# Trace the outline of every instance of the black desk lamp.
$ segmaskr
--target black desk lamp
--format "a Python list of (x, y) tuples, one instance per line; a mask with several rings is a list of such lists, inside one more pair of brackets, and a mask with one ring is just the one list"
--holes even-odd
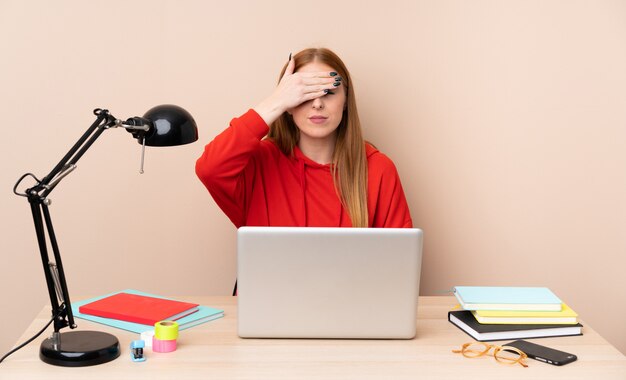
[[(190, 143), (198, 139), (197, 126), (192, 116), (182, 108), (172, 105), (161, 105), (151, 109), (142, 117), (135, 117), (122, 121), (112, 116), (106, 109), (95, 109), (96, 120), (49, 174), (40, 180), (31, 173), (24, 174), (18, 181), (13, 190), (15, 194), (26, 197), (30, 204), (52, 309), (52, 320), (54, 324), (54, 331), (51, 337), (44, 340), (41, 345), (40, 357), (44, 362), (55, 365), (74, 367), (87, 366), (105, 363), (115, 359), (120, 355), (119, 341), (114, 335), (97, 331), (84, 331), (58, 332), (65, 327), (76, 328), (62, 263), (48, 208), (51, 202), (47, 197), (63, 178), (76, 168), (76, 163), (104, 131), (111, 128), (123, 127), (144, 146), (172, 146)], [(29, 188), (23, 193), (18, 193), (17, 188), (25, 177), (31, 177), (36, 181), (35, 185)], [(54, 262), (49, 259), (46, 232), (54, 257)], [(143, 172), (143, 150), (142, 148), (141, 165), (141, 172)]]

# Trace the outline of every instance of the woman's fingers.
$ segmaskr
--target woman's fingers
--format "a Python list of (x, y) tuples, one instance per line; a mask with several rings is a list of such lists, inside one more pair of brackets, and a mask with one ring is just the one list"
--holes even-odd
[(324, 90), (333, 90), (337, 87), (332, 84), (326, 84), (324, 85), (316, 85), (306, 86), (303, 91), (303, 94), (306, 94), (320, 92), (324, 94), (325, 94)]
[(318, 98), (319, 98), (327, 94), (327, 89), (321, 89), (323, 90), (309, 92), (309, 93), (304, 94), (302, 99), (302, 103)]
[[(303, 74), (300, 78), (300, 82), (303, 87), (303, 92), (306, 93), (322, 91), (325, 89), (331, 90), (341, 85), (341, 77), (333, 77), (329, 76), (327, 72), (324, 73), (302, 73)], [(300, 73), (297, 73), (293, 75), (299, 75)], [(314, 74), (312, 75), (303, 75), (305, 74)]]
[(309, 85), (330, 84), (332, 84), (337, 81), (334, 78), (330, 77), (304, 77), (305, 76), (301, 77), (301, 79), (304, 84)]

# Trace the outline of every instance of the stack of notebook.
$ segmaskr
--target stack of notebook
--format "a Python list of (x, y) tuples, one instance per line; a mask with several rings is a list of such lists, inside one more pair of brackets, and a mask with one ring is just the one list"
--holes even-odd
[(165, 320), (176, 320), (181, 330), (222, 317), (223, 310), (213, 308), (192, 303), (170, 299), (134, 290), (128, 289), (123, 291), (96, 298), (73, 303), (72, 306), (73, 314), (77, 317), (108, 325), (130, 331), (139, 333), (153, 329), (155, 323)]
[(448, 313), (448, 320), (478, 341), (485, 341), (578, 335), (582, 335), (582, 325), (578, 323), (577, 314), (557, 297), (550, 289), (538, 287), (490, 287), (458, 286), (453, 291), (463, 310), (452, 311)]

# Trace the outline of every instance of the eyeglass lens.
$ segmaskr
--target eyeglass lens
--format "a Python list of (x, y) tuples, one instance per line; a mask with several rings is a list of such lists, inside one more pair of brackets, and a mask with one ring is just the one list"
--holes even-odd
[(495, 348), (493, 355), (496, 360), (505, 364), (514, 364), (523, 360), (521, 353), (514, 350), (508, 350), (505, 348), (480, 342), (473, 342), (475, 343), (464, 344), (460, 352), (467, 358), (474, 358), (488, 354), (491, 349)]

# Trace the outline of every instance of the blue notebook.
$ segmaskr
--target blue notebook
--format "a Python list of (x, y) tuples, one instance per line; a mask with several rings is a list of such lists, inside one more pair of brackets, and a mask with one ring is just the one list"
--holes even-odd
[(455, 286), (454, 293), (464, 310), (516, 310), (549, 311), (561, 311), (562, 302), (550, 289), (543, 287), (490, 287), (468, 286)]
[[(72, 303), (72, 312), (75, 317), (103, 324), (136, 333), (140, 333), (153, 330), (153, 326), (146, 325), (118, 320), (114, 319), (106, 318), (80, 313), (78, 307), (121, 292), (141, 295), (158, 298), (166, 299), (168, 297), (164, 297), (130, 289), (120, 291)], [(203, 323), (223, 317), (224, 313), (222, 310), (205, 306), (200, 306), (198, 311), (185, 317), (181, 318), (176, 321), (179, 325), (179, 330), (183, 330)]]

